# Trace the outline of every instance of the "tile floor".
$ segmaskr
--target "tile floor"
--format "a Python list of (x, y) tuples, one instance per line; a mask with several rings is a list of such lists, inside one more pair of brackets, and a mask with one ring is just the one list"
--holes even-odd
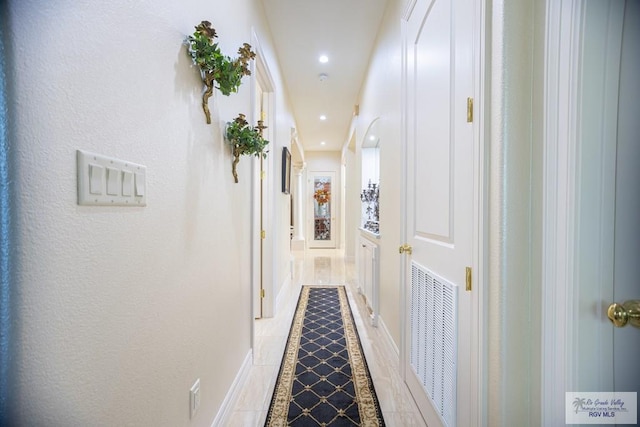
[(273, 318), (255, 320), (255, 343), (254, 364), (250, 370), (245, 385), (240, 392), (226, 424), (230, 427), (255, 427), (264, 425), (274, 386), (280, 365), (291, 321), (302, 284), (345, 284), (364, 351), (381, 407), (386, 425), (392, 427), (426, 426), (398, 372), (396, 364), (392, 362), (391, 351), (383, 343), (380, 329), (372, 327), (369, 321), (364, 322), (360, 313), (367, 313), (364, 303), (357, 291), (355, 280), (356, 274), (354, 262), (345, 262), (342, 251), (338, 250), (311, 249), (304, 252), (296, 253), (293, 261), (292, 284), (280, 294), (278, 314)]

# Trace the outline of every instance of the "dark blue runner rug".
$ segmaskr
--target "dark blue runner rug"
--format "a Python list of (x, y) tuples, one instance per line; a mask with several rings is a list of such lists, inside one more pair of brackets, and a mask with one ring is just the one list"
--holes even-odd
[(385, 426), (383, 418), (352, 315), (344, 286), (304, 286), (301, 291), (265, 425), (269, 427), (283, 426)]

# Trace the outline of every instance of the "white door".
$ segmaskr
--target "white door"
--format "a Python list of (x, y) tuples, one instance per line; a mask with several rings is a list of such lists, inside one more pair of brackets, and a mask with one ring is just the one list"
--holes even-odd
[(575, 373), (571, 391), (581, 392), (640, 391), (640, 370), (638, 363), (640, 352), (640, 330), (629, 326), (617, 328), (608, 320), (607, 311), (611, 304), (640, 299), (639, 272), (640, 230), (640, 109), (637, 105), (640, 93), (637, 74), (640, 69), (640, 51), (637, 44), (640, 39), (640, 2), (611, 0), (591, 2), (585, 4), (583, 43), (592, 46), (582, 54), (582, 86), (578, 149), (578, 168), (576, 272), (576, 323), (571, 326), (575, 332), (576, 345), (569, 369)]
[(479, 397), (473, 384), (478, 353), (472, 347), (477, 322), (474, 318), (477, 308), (473, 305), (472, 291), (466, 291), (467, 267), (473, 267), (473, 220), (478, 207), (474, 202), (474, 189), (477, 183), (474, 173), (474, 147), (478, 142), (476, 125), (468, 116), (468, 98), (474, 98), (475, 67), (474, 30), (479, 28), (479, 22), (475, 22), (476, 4), (474, 0), (418, 0), (406, 19), (404, 36), (406, 89), (406, 240), (412, 251), (406, 255), (405, 292), (406, 297), (405, 348), (403, 359), (407, 383), (428, 425), (466, 426), (474, 424), (472, 412)]
[(640, 330), (631, 327), (617, 328), (608, 320), (607, 311), (610, 304), (640, 299), (638, 279), (640, 244), (640, 175), (638, 167), (640, 160), (640, 110), (637, 103), (640, 93), (637, 72), (640, 67), (640, 51), (637, 46), (640, 35), (640, 1), (596, 0), (552, 4), (547, 26), (556, 32), (548, 47), (550, 51), (547, 78), (553, 83), (546, 96), (551, 99), (546, 114), (551, 137), (547, 151), (553, 154), (545, 168), (547, 187), (546, 204), (555, 205), (545, 220), (548, 240), (545, 259), (550, 280), (546, 283), (545, 304), (543, 391), (545, 425), (562, 425), (568, 416), (579, 418), (578, 411), (567, 398), (566, 392), (583, 392), (640, 391), (640, 371), (637, 363), (640, 352)]
[(308, 187), (310, 191), (309, 199), (311, 207), (310, 211), (310, 217), (309, 248), (335, 248), (338, 230), (334, 227), (336, 215), (337, 200), (340, 195), (339, 187), (336, 186), (336, 173), (332, 171), (328, 172), (310, 171), (309, 176), (309, 183)]
[[(256, 240), (258, 249), (256, 258), (257, 264), (256, 281), (252, 291), (254, 318), (258, 319), (263, 317), (263, 300), (265, 280), (265, 273), (264, 269), (265, 261), (265, 238), (266, 234), (265, 225), (265, 221), (267, 210), (267, 204), (265, 198), (265, 180), (261, 178), (264, 172), (265, 163), (263, 158), (259, 158), (256, 165), (258, 169), (255, 174), (257, 181), (257, 200), (255, 201), (257, 209), (257, 223), (256, 225), (259, 235), (253, 236)], [(258, 120), (263, 119), (264, 111), (264, 91), (259, 80), (256, 79), (254, 97), (255, 95), (254, 106), (255, 106), (254, 117)]]
[(637, 73), (640, 66), (637, 44), (640, 35), (639, 2), (611, 0), (585, 3), (583, 43), (592, 46), (583, 53), (581, 77), (582, 81), (580, 133), (578, 159), (577, 232), (578, 236), (576, 252), (577, 272), (577, 322), (573, 326), (577, 342), (571, 368), (576, 374), (572, 391), (640, 391), (640, 376), (637, 362), (640, 349), (640, 330), (631, 327), (615, 328), (607, 318), (607, 308), (612, 302), (622, 303), (628, 300), (640, 300), (637, 257), (640, 252), (640, 175), (637, 170), (640, 159), (640, 110), (637, 103), (640, 95)]

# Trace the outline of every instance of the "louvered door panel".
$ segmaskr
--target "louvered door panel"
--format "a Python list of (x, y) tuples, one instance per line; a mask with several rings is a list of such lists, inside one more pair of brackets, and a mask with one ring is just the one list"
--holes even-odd
[(412, 368), (422, 383), (425, 390), (438, 412), (445, 426), (455, 426), (456, 400), (456, 369), (457, 345), (456, 338), (457, 316), (457, 287), (416, 263), (412, 261), (411, 274), (411, 343), (410, 347)]

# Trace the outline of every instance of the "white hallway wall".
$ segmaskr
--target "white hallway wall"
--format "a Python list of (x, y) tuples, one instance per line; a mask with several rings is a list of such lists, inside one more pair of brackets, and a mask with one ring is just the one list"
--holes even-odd
[[(398, 348), (401, 341), (400, 290), (400, 260), (397, 249), (400, 244), (402, 157), (401, 138), (401, 29), (400, 24), (406, 1), (389, 1), (371, 58), (367, 75), (361, 90), (359, 103), (360, 109), (355, 128), (357, 139), (357, 159), (361, 162), (361, 146), (367, 130), (374, 119), (378, 118), (378, 131), (380, 135), (380, 237), (378, 242), (380, 246), (380, 317)], [(360, 206), (358, 206), (358, 226), (360, 223)], [(361, 180), (359, 176), (357, 186), (360, 187)]]
[[(483, 383), (480, 392), (485, 419), (480, 421), (493, 426), (540, 425), (541, 409), (540, 405), (542, 368), (541, 347), (541, 245), (542, 233), (541, 200), (542, 176), (541, 149), (543, 74), (544, 59), (545, 2), (530, 0), (478, 2), (484, 7), (484, 19), (488, 29), (484, 59), (485, 98), (478, 101), (484, 128), (484, 165), (488, 168), (485, 185), (485, 223), (477, 225), (484, 228), (485, 236), (482, 300), (482, 355), (477, 355)], [(398, 348), (401, 342), (400, 263), (397, 250), (400, 243), (401, 200), (400, 193), (402, 172), (401, 151), (401, 20), (405, 10), (413, 4), (414, 0), (389, 0), (360, 97), (360, 113), (355, 125), (358, 149), (356, 163), (360, 161), (360, 147), (367, 128), (373, 119), (380, 117), (381, 150), (380, 179), (380, 309), (381, 319)]]
[[(346, 259), (355, 262), (357, 251), (357, 237), (360, 233), (358, 230), (361, 224), (361, 215), (360, 215), (362, 203), (360, 199), (360, 195), (362, 190), (360, 186), (360, 165), (357, 158), (354, 141), (353, 149), (349, 148), (343, 151), (342, 161), (345, 165), (345, 238), (344, 247)], [(352, 138), (356, 139), (357, 135), (353, 134)]]
[[(15, 265), (11, 312), (13, 328), (9, 391), (3, 422), (9, 425), (90, 426), (134, 425), (163, 426), (210, 426), (250, 349), (252, 320), (250, 289), (250, 245), (251, 161), (244, 157), (239, 164), (240, 184), (232, 183), (230, 152), (222, 137), (224, 124), (241, 112), (251, 112), (249, 80), (230, 98), (216, 93), (210, 101), (213, 124), (206, 125), (201, 105), (202, 84), (182, 42), (200, 20), (209, 19), (219, 34), (222, 51), (233, 56), (242, 42), (250, 42), (252, 26), (256, 31), (276, 85), (277, 129), (272, 154), (289, 142), (289, 128), (294, 127), (261, 6), (258, 0), (202, 0), (139, 2), (115, 0), (109, 2), (9, 0), (3, 23), (7, 39), (12, 151), (15, 224)], [(147, 208), (80, 207), (76, 203), (76, 149), (83, 149), (147, 165)], [(198, 377), (201, 381), (202, 404), (194, 419), (189, 421), (189, 388)]]
[[(291, 216), (293, 207), (290, 196), (282, 192), (282, 148), (286, 145), (290, 153), (292, 151), (291, 142), (291, 129), (293, 125), (293, 120), (288, 105), (284, 102), (286, 99), (281, 93), (276, 95), (278, 103), (276, 107), (276, 141), (270, 141), (269, 155), (273, 166), (272, 176), (273, 196), (273, 212), (274, 220), (272, 224), (274, 237), (273, 290), (275, 300), (291, 278)], [(292, 166), (291, 175), (291, 189), (296, 178)], [(274, 306), (275, 311), (278, 308)]]

